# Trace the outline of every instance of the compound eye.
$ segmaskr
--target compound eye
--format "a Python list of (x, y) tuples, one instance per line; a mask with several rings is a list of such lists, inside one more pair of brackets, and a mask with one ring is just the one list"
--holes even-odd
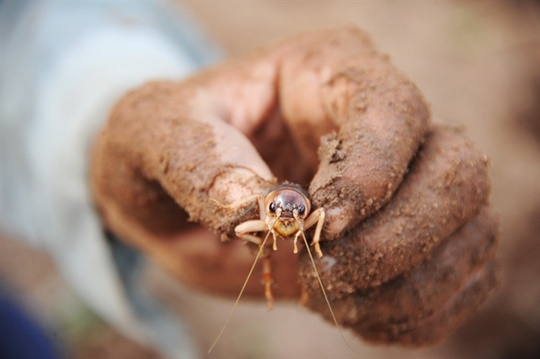
[(271, 202), (269, 205), (269, 210), (271, 213), (275, 213), (276, 211), (276, 206), (274, 202)]
[(305, 207), (304, 205), (300, 205), (298, 209), (299, 216), (300, 215), (306, 214), (305, 213)]

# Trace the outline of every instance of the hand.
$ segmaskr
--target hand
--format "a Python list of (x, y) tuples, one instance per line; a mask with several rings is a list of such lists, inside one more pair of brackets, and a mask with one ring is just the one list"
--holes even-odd
[[(338, 321), (370, 341), (388, 343), (397, 342), (407, 345), (420, 345), (436, 342), (444, 338), (474, 313), (497, 283), (497, 267), (493, 258), (498, 231), (498, 223), (490, 213), (485, 203), (488, 190), (485, 160), (457, 130), (437, 127), (428, 134), (401, 185), (384, 208), (323, 247), (325, 256), (321, 261), (319, 273), (324, 283)], [(300, 270), (304, 291), (304, 299), (307, 306), (323, 314), (327, 320), (333, 321), (314, 275), (310, 260), (305, 255), (301, 257)], [(344, 217), (349, 223), (355, 220), (354, 212), (345, 212)], [(312, 187), (315, 199), (325, 189)]]
[[(444, 128), (430, 129), (428, 108), (418, 89), (392, 66), (387, 57), (376, 52), (368, 37), (355, 28), (345, 28), (302, 35), (202, 72), (182, 82), (152, 82), (128, 94), (116, 106), (92, 151), (91, 182), (96, 203), (108, 228), (122, 238), (144, 250), (183, 281), (216, 293), (236, 295), (253, 261), (253, 254), (238, 240), (222, 242), (196, 222), (227, 238), (234, 238), (234, 226), (256, 216), (256, 203), (233, 211), (212, 204), (211, 199), (226, 205), (267, 191), (279, 181), (288, 180), (308, 186), (314, 206), (325, 208), (327, 215), (323, 232), (321, 275), (340, 322), (370, 340), (420, 344), (441, 338), (478, 307), (495, 283), (492, 255), (497, 225), (485, 209), (488, 196), (487, 162), (458, 131)], [(327, 311), (306, 255), (297, 256), (283, 243), (273, 257), (277, 297), (297, 296), (301, 290), (305, 305), (325, 315)], [(247, 293), (262, 295), (262, 286), (255, 282), (247, 288)]]

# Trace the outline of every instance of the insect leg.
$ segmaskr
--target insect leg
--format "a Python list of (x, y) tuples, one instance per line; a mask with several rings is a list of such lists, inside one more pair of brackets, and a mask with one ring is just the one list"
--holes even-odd
[(265, 296), (267, 300), (269, 309), (272, 309), (273, 301), (273, 296), (271, 287), (274, 281), (272, 276), (271, 259), (270, 254), (266, 248), (262, 255), (263, 263), (263, 273), (262, 277), (263, 283), (265, 287)]
[(323, 254), (320, 248), (320, 237), (325, 217), (325, 212), (323, 208), (319, 208), (311, 213), (307, 219), (305, 220), (304, 225), (305, 229), (309, 229), (311, 227), (316, 223), (315, 233), (312, 240), (312, 244), (314, 247), (315, 252), (319, 258), (323, 257)]
[(267, 230), (267, 226), (265, 222), (261, 220), (250, 220), (240, 224), (235, 227), (235, 232), (238, 237), (246, 241), (251, 242), (260, 246), (261, 244), (261, 239), (255, 235), (250, 234), (256, 232), (262, 232)]
[[(242, 240), (253, 243), (259, 246), (259, 250), (262, 251), (260, 255), (263, 261), (263, 271), (262, 278), (265, 289), (265, 296), (268, 302), (269, 309), (272, 309), (273, 297), (271, 286), (273, 282), (270, 254), (267, 248), (261, 248), (263, 245), (263, 241), (257, 236), (250, 233), (257, 232), (267, 231), (267, 223), (262, 220), (251, 220), (240, 224), (235, 229), (236, 235)], [(274, 242), (275, 244), (275, 233), (271, 230)], [(270, 235), (269, 231), (266, 238)]]

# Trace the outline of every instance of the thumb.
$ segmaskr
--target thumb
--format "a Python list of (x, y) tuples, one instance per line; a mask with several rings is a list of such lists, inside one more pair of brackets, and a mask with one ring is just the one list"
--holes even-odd
[[(273, 185), (273, 175), (248, 139), (231, 125), (223, 121), (217, 112), (212, 97), (194, 82), (185, 82), (156, 82), (147, 84), (127, 94), (114, 109), (104, 130), (100, 135), (95, 147), (92, 176), (94, 191), (105, 220), (114, 227), (127, 218), (149, 234), (156, 235), (170, 235), (181, 229), (182, 208), (187, 213), (190, 221), (201, 222), (215, 231), (232, 232), (232, 216), (216, 216), (216, 208), (210, 203), (210, 197), (225, 204), (264, 190)], [(128, 236), (136, 235), (132, 230), (126, 229)]]

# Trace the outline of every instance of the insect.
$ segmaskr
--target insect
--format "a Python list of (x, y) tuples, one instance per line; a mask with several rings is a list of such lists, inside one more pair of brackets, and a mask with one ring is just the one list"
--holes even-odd
[[(272, 285), (273, 281), (270, 258), (270, 246), (267, 242), (270, 235), (272, 236), (272, 250), (277, 251), (277, 239), (293, 239), (293, 252), (298, 254), (298, 240), (301, 236), (308, 253), (321, 289), (333, 319), (347, 345), (350, 347), (349, 343), (344, 338), (327, 296), (304, 232), (315, 225), (312, 245), (318, 258), (324, 257), (319, 244), (326, 213), (322, 207), (311, 212), (311, 203), (308, 193), (296, 184), (285, 182), (269, 191), (266, 195), (259, 195), (251, 196), (239, 203), (243, 203), (256, 198), (259, 209), (259, 219), (245, 221), (235, 227), (235, 234), (242, 240), (256, 244), (259, 248), (258, 252), (251, 268), (236, 300), (221, 330), (208, 351), (209, 354), (217, 344), (226, 328), (260, 257), (263, 261), (263, 276), (264, 292), (270, 309), (273, 303)], [(263, 240), (254, 233), (267, 232)], [(231, 208), (237, 206), (234, 204), (226, 207)]]

